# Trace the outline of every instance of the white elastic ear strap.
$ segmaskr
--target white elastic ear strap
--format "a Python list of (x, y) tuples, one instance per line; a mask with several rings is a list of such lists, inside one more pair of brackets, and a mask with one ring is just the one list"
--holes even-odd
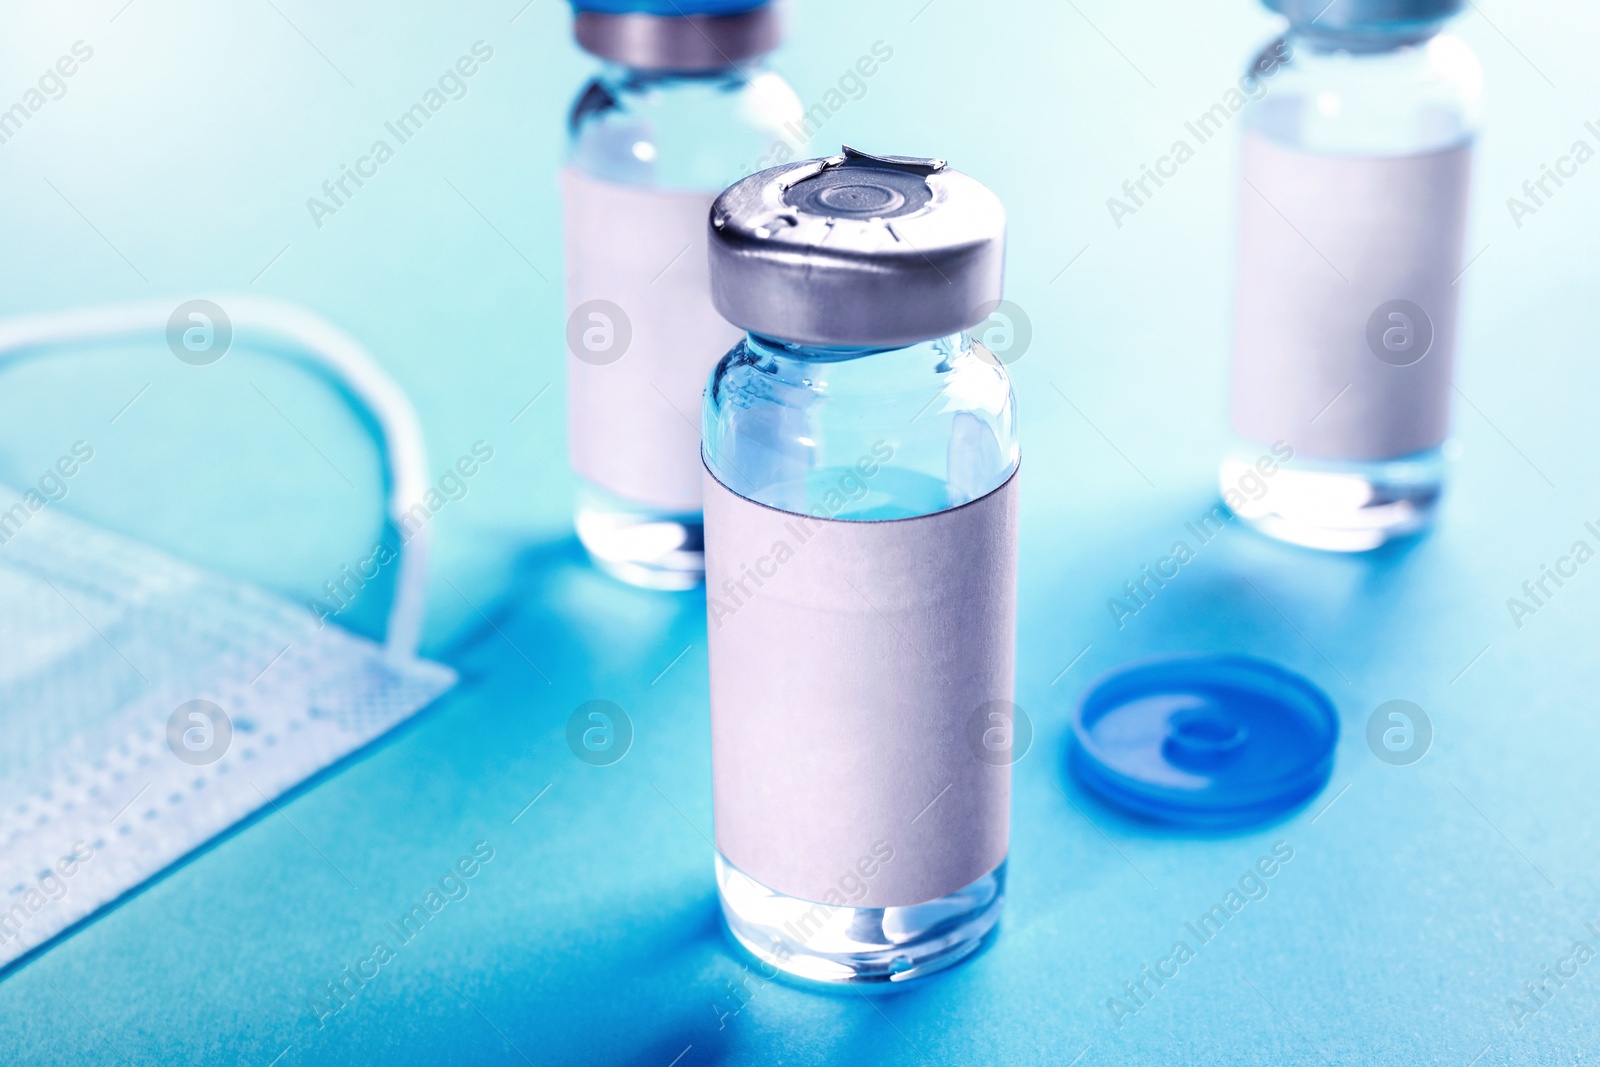
[[(215, 298), (231, 320), (235, 341), (252, 331), (292, 342), (324, 375), (347, 390), (381, 429), (380, 443), (389, 484), (387, 509), (398, 531), (409, 508), (420, 502), (427, 488), (426, 455), (420, 422), (407, 396), (360, 342), (317, 315), (293, 304), (269, 298), (240, 295)], [(169, 301), (151, 301), (0, 319), (0, 362), (26, 356), (43, 346), (164, 332), (175, 305)], [(398, 573), (386, 627), (385, 648), (390, 655), (413, 659), (418, 649), (425, 606), (428, 527), (422, 523), (398, 546)]]

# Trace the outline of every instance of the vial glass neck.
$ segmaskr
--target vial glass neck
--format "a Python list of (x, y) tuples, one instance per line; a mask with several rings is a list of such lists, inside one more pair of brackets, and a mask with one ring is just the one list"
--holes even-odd
[(826, 517), (865, 520), (897, 519), (929, 514), (975, 500), (1003, 483), (1017, 464), (1015, 407), (1008, 378), (998, 363), (985, 360), (967, 335), (958, 333), (899, 348), (816, 347), (749, 335), (718, 363), (708, 386), (703, 414), (704, 457), (713, 474), (734, 493), (781, 510), (810, 515), (818, 505)]
[(603, 61), (602, 76), (605, 80), (635, 92), (681, 85), (698, 85), (713, 86), (730, 82), (747, 82), (767, 69), (767, 55), (763, 54), (712, 69), (678, 70), (629, 66), (610, 61)]
[(827, 346), (803, 344), (751, 333), (746, 336), (751, 350), (774, 358), (789, 359), (813, 363), (834, 363), (896, 352), (908, 352), (938, 340), (931, 338), (905, 346), (885, 347), (855, 346)]
[(1356, 55), (1373, 55), (1391, 53), (1426, 42), (1444, 29), (1444, 20), (1415, 23), (1378, 23), (1337, 26), (1325, 26), (1314, 23), (1291, 23), (1286, 36), (1296, 51), (1319, 55), (1342, 53)]

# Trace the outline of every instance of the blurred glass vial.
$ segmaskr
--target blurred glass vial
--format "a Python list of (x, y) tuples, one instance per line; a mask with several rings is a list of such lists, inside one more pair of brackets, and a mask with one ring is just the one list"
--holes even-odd
[(807, 979), (837, 983), (894, 982), (928, 973), (969, 957), (995, 928), (1003, 899), (1011, 761), (1015, 706), (1011, 704), (1015, 615), (1017, 426), (1014, 396), (1002, 363), (969, 335), (1000, 302), (1005, 214), (997, 198), (979, 182), (932, 159), (873, 156), (847, 149), (840, 156), (779, 166), (737, 182), (712, 209), (710, 260), (713, 299), (725, 318), (749, 331), (712, 371), (703, 412), (714, 789), (719, 895), (731, 935), (770, 965)]
[[(1238, 443), (1220, 467), (1224, 500), (1244, 520), (1273, 538), (1324, 550), (1362, 552), (1429, 526), (1440, 497), (1449, 412), (1468, 185), (1482, 79), (1477, 60), (1463, 42), (1440, 31), (1462, 0), (1265, 0), (1288, 18), (1288, 31), (1257, 54), (1243, 80), (1254, 90), (1244, 112), (1231, 406)], [(1243, 489), (1265, 456), (1285, 461), (1258, 492)]]
[(709, 301), (704, 222), (717, 191), (736, 178), (800, 116), (800, 104), (789, 86), (764, 63), (781, 36), (776, 10), (764, 0), (575, 0), (575, 38), (606, 65), (582, 89), (571, 110), (569, 156), (562, 178), (566, 243), (568, 452), (580, 482), (575, 520), (578, 536), (597, 566), (628, 582), (657, 589), (689, 589), (703, 578), (703, 548), (696, 413), (707, 370), (740, 333), (719, 317)]

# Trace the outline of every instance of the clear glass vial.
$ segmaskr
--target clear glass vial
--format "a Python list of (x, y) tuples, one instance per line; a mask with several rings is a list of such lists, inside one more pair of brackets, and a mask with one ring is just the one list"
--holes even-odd
[(766, 0), (575, 0), (577, 42), (606, 64), (581, 90), (570, 111), (567, 175), (569, 441), (580, 484), (574, 526), (595, 564), (624, 581), (649, 588), (679, 590), (698, 585), (703, 573), (702, 526), (698, 497), (698, 395), (710, 364), (738, 332), (717, 317), (706, 290), (702, 229), (711, 200), (728, 183), (774, 157), (788, 160), (797, 149), (799, 99), (764, 58), (779, 42), (778, 14)]
[[(751, 331), (714, 367), (703, 408), (704, 459), (709, 475), (738, 498), (799, 520), (830, 520), (846, 528), (944, 514), (995, 494), (1014, 480), (1019, 460), (1015, 400), (1003, 366), (967, 334), (999, 297), (1003, 215), (989, 191), (937, 161), (868, 156), (847, 149), (845, 155), (747, 179), (719, 198), (713, 214), (712, 281), (718, 308)], [(849, 984), (902, 981), (949, 966), (973, 954), (998, 923), (1004, 894), (1004, 845), (973, 879), (928, 899), (866, 900), (877, 869), (920, 862), (892, 827), (857, 864), (824, 871), (831, 892), (791, 893), (766, 885), (727, 854), (739, 791), (724, 785), (748, 758), (726, 725), (751, 713), (750, 707), (718, 705), (722, 673), (756, 670), (754, 663), (729, 661), (720, 612), (746, 611), (737, 569), (719, 566), (714, 550), (708, 595), (712, 619), (714, 773), (717, 779), (718, 889), (731, 936), (768, 964), (808, 980)], [(875, 814), (898, 801), (875, 773), (828, 782), (829, 802), (803, 814), (848, 835), (843, 812), (878, 789), (862, 809)], [(951, 738), (902, 734), (879, 739), (903, 764), (929, 758)], [(847, 672), (861, 665), (814, 662), (798, 639), (784, 655), (808, 659), (800, 670)], [(826, 731), (825, 711), (801, 697), (791, 711)], [(789, 825), (756, 825), (760, 836), (796, 839)], [(802, 734), (807, 749), (826, 749), (839, 738)], [(782, 789), (782, 775), (767, 769), (760, 789)], [(943, 212), (949, 229), (912, 231)], [(1009, 760), (989, 772), (1009, 783)], [(880, 240), (888, 226), (907, 239)], [(755, 598), (786, 596), (762, 586)], [(1006, 653), (1004, 688), (1009, 693), (1010, 652)], [(722, 531), (712, 523), (713, 550)]]
[(1244, 148), (1232, 418), (1238, 439), (1220, 468), (1224, 499), (1241, 518), (1270, 537), (1327, 551), (1364, 551), (1427, 528), (1434, 516), (1442, 486), (1454, 341), (1470, 153), (1479, 119), (1482, 71), (1468, 46), (1440, 29), (1463, 6), (1454, 0), (1265, 0), (1289, 19), (1287, 32), (1258, 53), (1242, 81), (1253, 97), (1242, 112)]

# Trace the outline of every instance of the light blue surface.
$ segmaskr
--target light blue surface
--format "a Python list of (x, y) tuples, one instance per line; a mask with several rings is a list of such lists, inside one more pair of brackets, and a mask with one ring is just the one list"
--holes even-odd
[[(1247, 4), (800, 3), (780, 65), (809, 106), (880, 39), (894, 56), (822, 126), (825, 144), (942, 155), (997, 190), (1011, 212), (1008, 295), (1032, 317), (1033, 347), (1014, 365), (1025, 443), (1018, 700), (1035, 722), (1034, 749), (1017, 765), (1008, 913), (993, 948), (953, 974), (872, 1002), (753, 983), (747, 1007), (720, 1020), (742, 967), (717, 930), (712, 879), (703, 610), (696, 596), (652, 596), (617, 587), (582, 567), (565, 533), (571, 484), (562, 462), (560, 249), (556, 186), (564, 106), (591, 65), (567, 41), (568, 7), (545, 0), (455, 6), (94, 0), (0, 8), (0, 102), (8, 106), (80, 38), (95, 54), (0, 152), (0, 311), (17, 312), (137, 297), (255, 290), (304, 302), (365, 340), (417, 400), (437, 470), (483, 439), (497, 456), (438, 518), (431, 648), (464, 672), (458, 692), (367, 754), (0, 981), (0, 1060), (9, 1063), (673, 1063), (1058, 1063), (1469, 1064), (1588, 1062), (1600, 1046), (1600, 961), (1591, 961), (1517, 1030), (1505, 1005), (1600, 919), (1598, 563), (1588, 562), (1518, 629), (1505, 602), (1599, 522), (1592, 315), (1600, 170), (1584, 165), (1517, 227), (1505, 202), (1590, 132), (1600, 101), (1592, 7), (1482, 3), (1459, 26), (1484, 59), (1491, 87), (1464, 286), (1454, 479), (1435, 536), (1368, 559), (1323, 558), (1226, 529), (1119, 630), (1105, 603), (1211, 505), (1214, 462), (1223, 445), (1234, 161), (1232, 141), (1212, 140), (1118, 230), (1104, 202), (1233, 85), (1270, 23)], [(98, 450), (63, 506), (196, 559), (292, 591), (309, 590), (371, 544), (378, 504), (374, 453), (352, 422), (307, 380), (241, 352), (199, 370), (154, 347), (11, 371), (0, 394), (0, 481), (27, 481), (80, 436)], [(1235, 838), (1174, 837), (1127, 823), (1081, 795), (1062, 772), (1070, 704), (1096, 673), (1144, 655), (1213, 649), (1265, 656), (1311, 676), (1339, 706), (1343, 732), (1329, 790), (1278, 826)], [(306, 1003), (481, 840), (496, 851), (457, 901), (320, 1030)], [(319, 230), (305, 205), (480, 38), (495, 56)], [(1119, 1030), (1107, 1005), (1281, 840), (1294, 857)], [(590, 698), (614, 700), (634, 718), (634, 749), (611, 768), (581, 764), (564, 743), (567, 715)], [(1435, 727), (1431, 752), (1408, 768), (1379, 762), (1364, 740), (1368, 714), (1396, 697), (1425, 707)]]

